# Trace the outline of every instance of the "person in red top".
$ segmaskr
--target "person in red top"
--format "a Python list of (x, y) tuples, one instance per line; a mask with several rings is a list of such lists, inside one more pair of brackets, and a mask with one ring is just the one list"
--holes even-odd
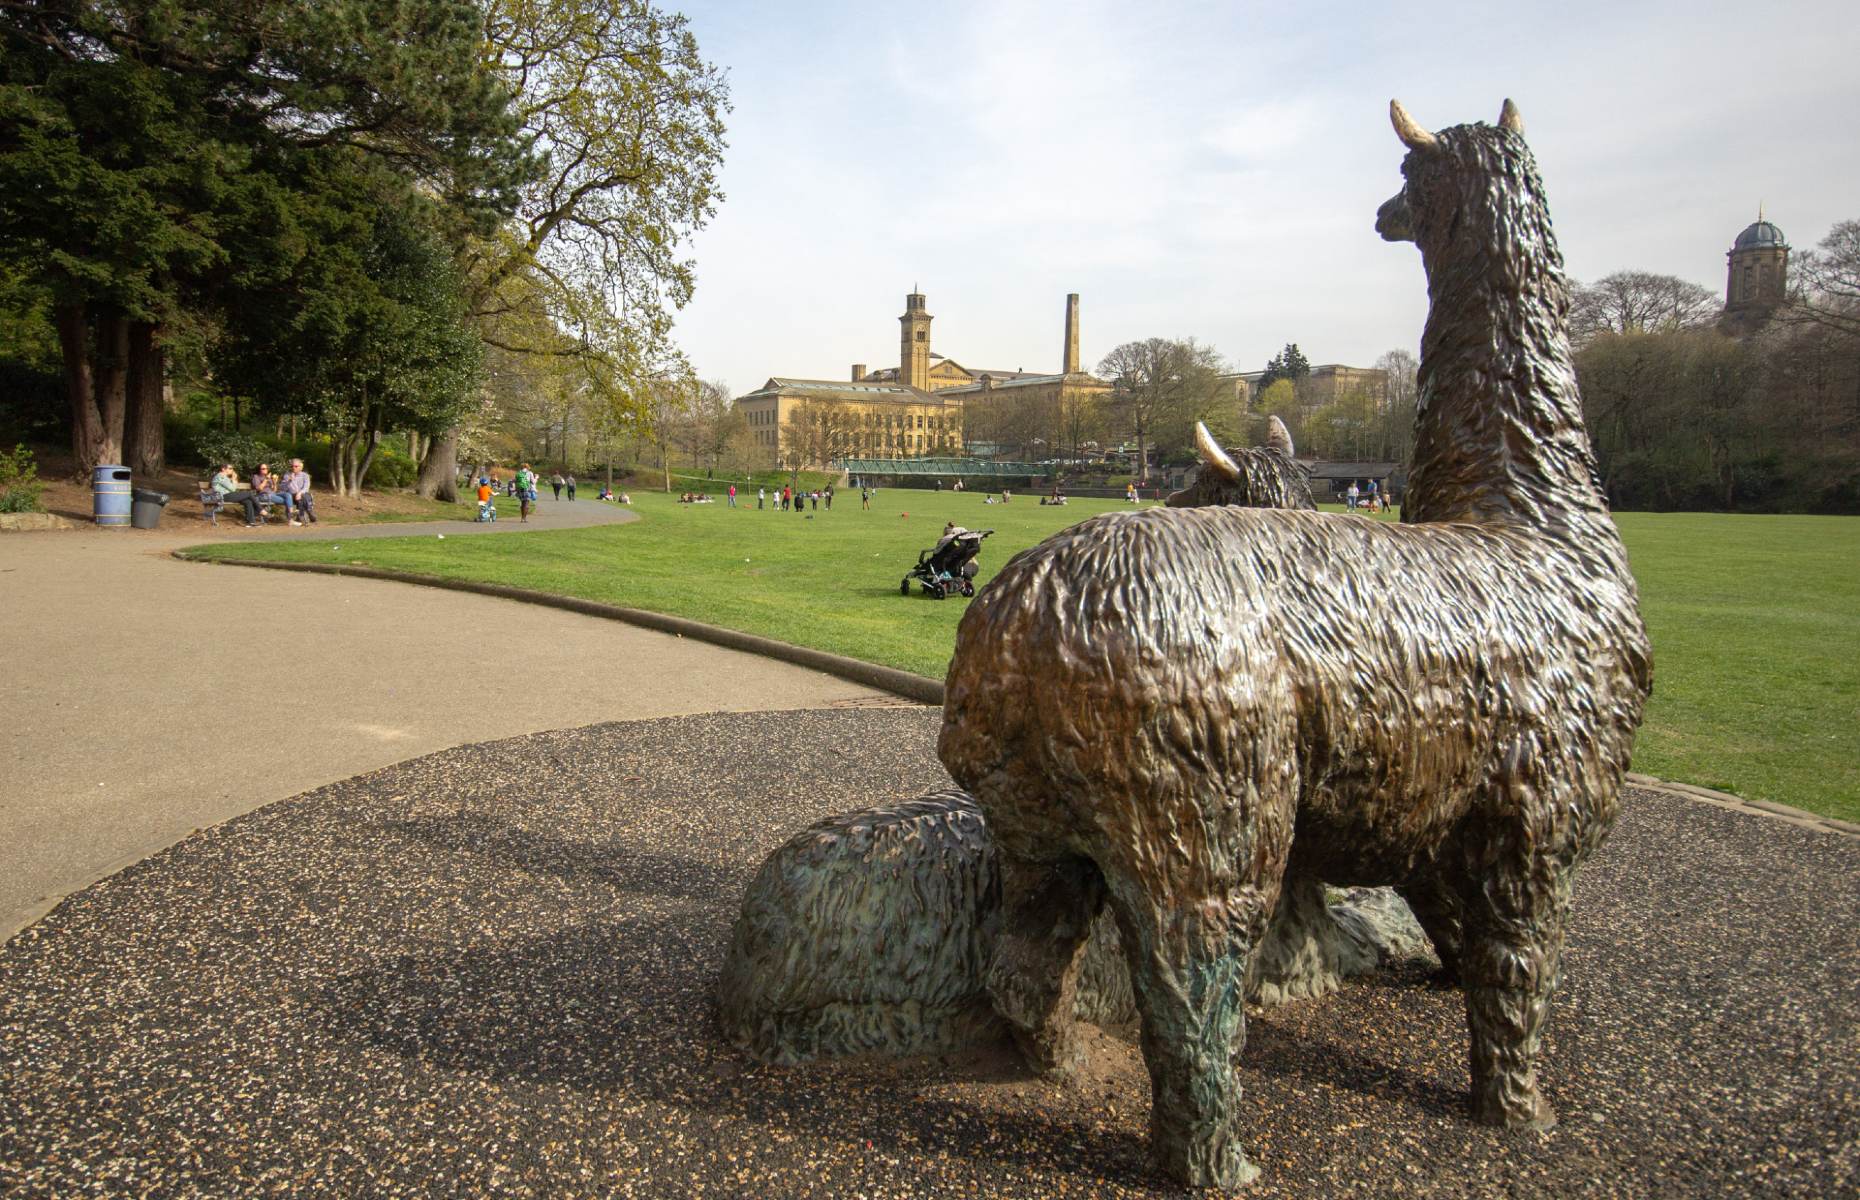
[(729, 507), (736, 508), (736, 501), (737, 489), (732, 482), (728, 487), (727, 494), (727, 503)]

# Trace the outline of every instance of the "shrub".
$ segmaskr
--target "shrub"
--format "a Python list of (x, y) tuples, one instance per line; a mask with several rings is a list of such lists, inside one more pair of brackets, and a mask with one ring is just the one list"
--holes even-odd
[(43, 512), (41, 493), (44, 485), (37, 477), (37, 467), (30, 450), (21, 443), (11, 452), (0, 452), (0, 512), (10, 513)]
[(194, 452), (208, 467), (216, 469), (226, 463), (232, 463), (241, 476), (247, 475), (260, 461), (269, 461), (273, 453), (257, 437), (241, 432), (209, 430), (197, 437), (194, 443)]

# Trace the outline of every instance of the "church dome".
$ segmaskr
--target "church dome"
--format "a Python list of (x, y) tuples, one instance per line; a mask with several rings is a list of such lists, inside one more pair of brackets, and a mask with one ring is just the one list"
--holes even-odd
[(1779, 247), (1787, 244), (1782, 231), (1775, 225), (1765, 220), (1760, 220), (1753, 223), (1740, 233), (1735, 240), (1733, 249), (1743, 249), (1767, 247)]

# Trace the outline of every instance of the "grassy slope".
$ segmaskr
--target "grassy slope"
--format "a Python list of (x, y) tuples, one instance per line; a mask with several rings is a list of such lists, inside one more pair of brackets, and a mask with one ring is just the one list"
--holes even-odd
[[(1063, 508), (1044, 508), (1028, 499), (986, 507), (979, 494), (884, 491), (869, 512), (860, 511), (856, 495), (842, 496), (835, 511), (800, 515), (713, 506), (682, 506), (659, 494), (635, 494), (643, 520), (628, 526), (491, 537), (386, 539), (342, 545), (333, 540), (213, 546), (201, 554), (357, 563), (504, 583), (683, 615), (941, 677), (964, 604), (898, 596), (898, 580), (947, 521), (999, 530), (981, 555), (984, 580), (1015, 551), (1089, 515), (1123, 507), (1118, 502), (1078, 500)], [(1624, 513), (1619, 519), (1642, 590), (1643, 607), (1656, 650), (1656, 692), (1635, 752), (1637, 769), (1854, 819), (1860, 812), (1860, 519)]]

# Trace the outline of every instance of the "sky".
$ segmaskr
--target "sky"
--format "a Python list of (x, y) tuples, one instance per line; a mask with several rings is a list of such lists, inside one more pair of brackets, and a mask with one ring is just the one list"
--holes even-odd
[(1835, 222), (1860, 215), (1860, 23), (1853, 0), (1465, 4), (1095, 0), (880, 4), (825, 0), (660, 0), (686, 13), (705, 57), (728, 72), (733, 102), (717, 217), (691, 240), (698, 293), (677, 320), (677, 340), (699, 374), (743, 394), (773, 375), (841, 380), (854, 362), (893, 367), (905, 293), (919, 287), (934, 318), (931, 348), (972, 368), (1058, 370), (1066, 293), (1081, 293), (1082, 357), (1088, 370), (1119, 343), (1152, 336), (1191, 337), (1214, 347), (1238, 370), (1259, 370), (1284, 343), (1297, 342), (1311, 362), (1368, 365), (1390, 348), (1416, 351), (1427, 304), (1418, 252), (1373, 233), (1375, 208), (1399, 188), (1402, 150), (1387, 121), (1391, 96), (1429, 129), (1496, 117), (1506, 96), (1518, 105), (1543, 177), (1568, 270), (1579, 281), (1631, 268), (1679, 276), (1723, 293), (1726, 250), (1762, 206), (1796, 248), (1813, 247)]

